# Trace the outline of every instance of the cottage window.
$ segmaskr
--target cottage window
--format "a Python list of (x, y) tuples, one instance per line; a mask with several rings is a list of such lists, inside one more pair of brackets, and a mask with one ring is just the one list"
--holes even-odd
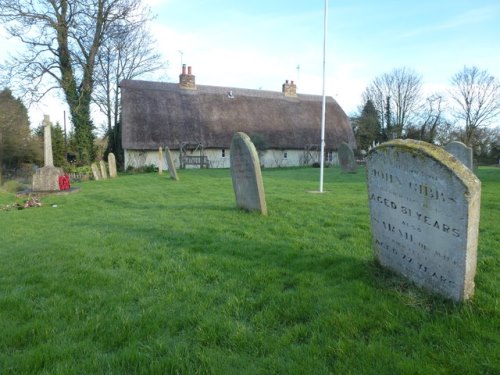
[(224, 159), (226, 155), (225, 150), (226, 149), (222, 149), (221, 152), (222, 159), (223, 157)]
[(286, 159), (288, 158), (288, 155), (286, 151), (283, 153), (283, 158)]

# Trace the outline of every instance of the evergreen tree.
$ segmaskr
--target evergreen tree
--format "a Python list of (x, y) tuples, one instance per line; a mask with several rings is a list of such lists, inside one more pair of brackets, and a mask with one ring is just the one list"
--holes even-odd
[(386, 125), (385, 128), (384, 140), (394, 139), (393, 138), (393, 132), (392, 115), (390, 99), (390, 95), (386, 97), (385, 114), (384, 113)]
[(381, 142), (383, 139), (382, 128), (378, 113), (372, 101), (368, 100), (365, 104), (362, 110), (360, 115), (356, 121), (357, 127), (355, 132), (357, 144), (359, 149), (364, 150), (368, 150), (371, 145), (375, 142)]
[(121, 137), (121, 124), (119, 121), (107, 134), (108, 140), (108, 144), (105, 152), (106, 158), (109, 153), (113, 153), (115, 156), (117, 167), (117, 169), (122, 169), (124, 165), (124, 151), (122, 146)]
[(53, 157), (54, 166), (63, 168), (67, 168), (66, 152), (65, 147), (64, 132), (59, 123), (58, 122), (52, 127), (51, 132), (52, 145)]
[(14, 98), (11, 91), (6, 88), (0, 92), (0, 167), (5, 166), (8, 168), (15, 168), (19, 166), (19, 163), (24, 162), (32, 161), (33, 157), (32, 141), (27, 110), (21, 100)]

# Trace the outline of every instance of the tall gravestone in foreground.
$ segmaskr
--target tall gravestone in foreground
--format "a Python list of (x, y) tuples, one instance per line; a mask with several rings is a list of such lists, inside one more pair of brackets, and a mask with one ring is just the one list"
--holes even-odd
[(471, 170), (473, 169), (473, 156), (472, 149), (461, 142), (456, 141), (452, 141), (444, 147), (446, 151), (450, 153), (454, 156), (466, 166)]
[(60, 190), (59, 183), (59, 176), (62, 176), (64, 173), (62, 169), (58, 168), (53, 165), (52, 143), (51, 136), (51, 123), (48, 115), (44, 115), (43, 125), (44, 131), (44, 167), (37, 169), (33, 176), (32, 187), (32, 191), (56, 191)]
[(179, 179), (176, 172), (176, 168), (172, 158), (171, 153), (168, 147), (165, 147), (165, 151), (167, 162), (168, 169), (170, 176), (173, 180), (177, 180)]
[(338, 151), (339, 162), (342, 173), (355, 173), (357, 168), (356, 160), (352, 149), (347, 143), (343, 142), (339, 148)]
[(457, 301), (468, 299), (473, 295), (476, 265), (481, 187), (480, 182), (472, 172), (443, 149), (420, 141), (406, 140), (395, 140), (380, 145), (368, 155), (366, 164), (373, 247), (375, 255), (380, 264), (404, 275), (419, 285)]
[(263, 184), (259, 160), (257, 152), (254, 145), (246, 134), (242, 132), (238, 132), (233, 136), (230, 148), (230, 165), (233, 187), (235, 194), (237, 206), (243, 209), (251, 211), (259, 211), (262, 215), (267, 215), (267, 209)]
[(113, 153), (109, 153), (108, 156), (108, 162), (109, 174), (110, 178), (114, 178), (117, 177), (116, 159), (114, 154)]
[(159, 154), (158, 169), (159, 175), (162, 175), (163, 171), (163, 151), (161, 147), (159, 147)]

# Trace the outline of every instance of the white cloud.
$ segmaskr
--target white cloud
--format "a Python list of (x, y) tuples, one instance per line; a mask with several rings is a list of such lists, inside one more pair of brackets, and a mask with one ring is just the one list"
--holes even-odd
[(471, 25), (483, 22), (489, 19), (496, 17), (500, 11), (500, 6), (488, 6), (486, 7), (478, 8), (469, 10), (449, 19), (445, 20), (442, 22), (416, 29), (410, 31), (401, 35), (401, 38), (407, 38), (420, 36), (424, 34), (433, 33), (442, 31), (468, 27)]

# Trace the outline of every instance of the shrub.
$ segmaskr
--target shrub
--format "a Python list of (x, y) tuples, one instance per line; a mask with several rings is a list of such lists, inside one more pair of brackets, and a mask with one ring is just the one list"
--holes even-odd
[(145, 173), (158, 172), (158, 167), (152, 164), (148, 165), (146, 165), (141, 168), (139, 168), (141, 172)]
[(90, 166), (77, 166), (73, 164), (69, 164), (71, 165), (66, 169), (64, 169), (70, 173), (92, 173), (92, 170)]
[(126, 172), (131, 174), (146, 173), (158, 172), (158, 167), (152, 164), (148, 165), (147, 165), (136, 168), (129, 166), (127, 167)]
[(25, 186), (21, 183), (19, 181), (13, 180), (8, 180), (10, 181), (6, 181), (3, 185), (3, 189), (8, 192), (11, 193), (15, 193), (24, 190)]

